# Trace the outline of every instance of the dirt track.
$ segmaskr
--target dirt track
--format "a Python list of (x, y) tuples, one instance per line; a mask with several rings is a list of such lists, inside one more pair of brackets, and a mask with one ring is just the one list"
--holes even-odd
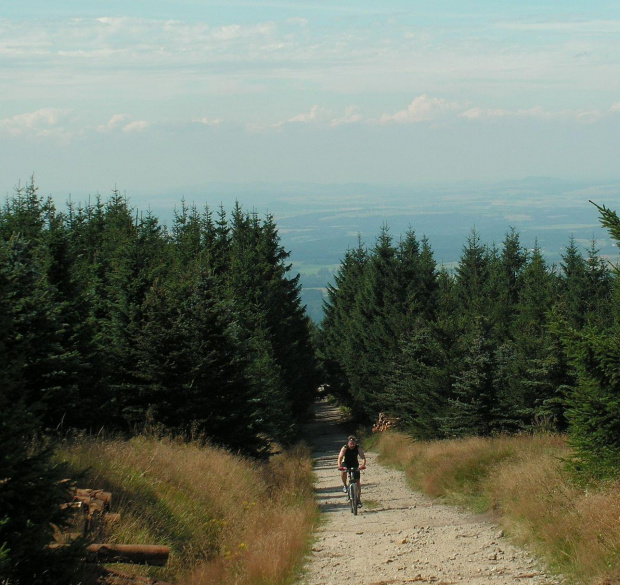
[(561, 582), (547, 575), (535, 560), (525, 552), (512, 546), (504, 537), (502, 531), (482, 517), (463, 512), (453, 507), (441, 505), (407, 487), (402, 473), (377, 465), (375, 453), (368, 453), (368, 469), (362, 474), (362, 499), (364, 506), (357, 516), (352, 515), (345, 496), (341, 490), (340, 475), (337, 469), (337, 453), (346, 441), (346, 430), (338, 425), (337, 411), (326, 403), (318, 403), (316, 421), (307, 429), (314, 448), (317, 497), (324, 519), (316, 534), (316, 538), (302, 583), (306, 585), (339, 585), (346, 583), (373, 585), (412, 583), (465, 583), (471, 585), (555, 585)]

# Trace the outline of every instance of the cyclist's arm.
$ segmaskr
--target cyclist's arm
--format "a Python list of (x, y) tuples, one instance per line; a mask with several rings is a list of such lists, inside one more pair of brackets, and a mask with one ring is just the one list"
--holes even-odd
[(338, 467), (342, 467), (342, 463), (345, 453), (345, 448), (343, 447), (340, 452), (338, 458)]
[(359, 456), (362, 458), (362, 466), (366, 467), (366, 457), (364, 451), (360, 446), (358, 449)]

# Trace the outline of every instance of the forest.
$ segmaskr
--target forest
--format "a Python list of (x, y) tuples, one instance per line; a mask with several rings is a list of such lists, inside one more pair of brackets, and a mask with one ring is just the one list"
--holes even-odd
[[(480, 236), (474, 229), (464, 245), (458, 264), (453, 272), (437, 266), (429, 240), (410, 231), (395, 244), (385, 225), (370, 249), (360, 243), (346, 252), (339, 272), (328, 292), (319, 351), (331, 390), (362, 420), (371, 423), (380, 412), (399, 419), (401, 427), (418, 440), (538, 432), (567, 432), (575, 453), (571, 465), (577, 477), (603, 479), (617, 476), (620, 469), (620, 283), (616, 269), (600, 258), (594, 241), (584, 253), (570, 237), (559, 266), (548, 265), (539, 246), (525, 250), (515, 229), (508, 229), (501, 246), (481, 244)], [(599, 205), (600, 219), (616, 242), (620, 241), (620, 222), (615, 212)]]
[[(594, 242), (585, 252), (570, 238), (559, 266), (548, 266), (540, 248), (524, 249), (515, 230), (509, 229), (501, 246), (482, 245), (478, 232), (472, 230), (454, 272), (436, 265), (430, 241), (411, 230), (396, 242), (385, 225), (373, 245), (347, 249), (325, 304), (325, 317), (318, 330), (310, 321), (300, 299), (299, 276), (293, 276), (272, 215), (261, 218), (236, 204), (232, 210), (199, 208), (181, 201), (169, 227), (151, 213), (134, 209), (120, 192), (59, 211), (52, 200), (41, 196), (33, 179), (7, 199), (0, 212), (0, 536), (0, 578), (30, 583), (32, 567), (45, 566), (46, 545), (52, 540), (51, 522), (63, 523), (58, 504), (66, 500), (65, 468), (52, 458), (54, 439), (74, 434), (108, 433), (127, 438), (147, 432), (171, 435), (223, 447), (244, 456), (265, 460), (276, 445), (292, 444), (313, 403), (317, 386), (324, 383), (341, 404), (348, 406), (359, 424), (371, 424), (381, 412), (400, 419), (401, 427), (419, 440), (541, 432), (567, 432), (575, 452), (570, 464), (576, 478), (616, 478), (620, 470), (620, 282), (616, 268), (600, 258)], [(620, 243), (620, 221), (614, 211), (599, 206), (601, 222)]]
[(132, 209), (127, 199), (115, 190), (106, 202), (99, 197), (81, 207), (69, 202), (65, 211), (58, 211), (52, 200), (41, 197), (33, 180), (7, 200), (0, 213), (0, 494), (0, 576), (31, 583), (32, 575), (20, 572), (37, 565), (33, 551), (44, 551), (52, 536), (50, 521), (61, 522), (57, 506), (66, 497), (62, 467), (51, 462), (52, 439), (70, 432), (117, 433), (127, 437), (147, 431), (172, 434), (225, 447), (235, 453), (260, 458), (268, 456), (272, 444), (289, 445), (312, 404), (319, 378), (310, 337), (311, 325), (300, 302), (298, 277), (292, 276), (272, 218), (245, 212), (237, 204), (228, 217), (223, 207), (215, 213), (181, 203), (169, 228), (151, 214)]

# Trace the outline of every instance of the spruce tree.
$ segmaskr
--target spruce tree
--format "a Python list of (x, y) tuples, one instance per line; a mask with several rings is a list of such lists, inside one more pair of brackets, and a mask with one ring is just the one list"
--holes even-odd
[[(570, 358), (576, 369), (578, 383), (568, 398), (569, 435), (576, 452), (573, 461), (574, 469), (584, 476), (594, 476), (599, 478), (616, 477), (620, 474), (620, 387), (618, 383), (620, 376), (620, 343), (620, 310), (615, 306), (612, 325), (604, 331), (590, 325), (580, 331), (574, 327), (566, 326), (563, 331), (563, 338)], [(620, 243), (620, 220), (616, 212), (595, 204), (599, 212), (602, 225), (607, 228), (615, 241)], [(618, 267), (615, 271), (615, 287), (618, 288)]]
[(322, 356), (323, 364), (331, 390), (341, 401), (350, 405), (352, 401), (351, 394), (356, 393), (362, 379), (357, 368), (357, 357), (363, 349), (355, 327), (354, 318), (366, 265), (368, 261), (368, 254), (359, 237), (357, 248), (347, 250), (338, 271), (334, 277), (334, 283), (327, 286), (327, 299), (324, 304), (324, 317), (321, 328), (321, 338), (324, 351)]
[(468, 336), (468, 348), (452, 387), (453, 394), (449, 401), (447, 416), (443, 418), (442, 429), (446, 436), (489, 435), (492, 431), (497, 430), (497, 422), (499, 415), (496, 378), (497, 367), (493, 344), (488, 336), (489, 326), (480, 318), (475, 325), (475, 329)]
[(63, 403), (62, 387), (57, 384), (62, 372), (64, 352), (60, 343), (58, 313), (54, 305), (52, 291), (43, 276), (40, 263), (32, 254), (32, 247), (22, 237), (14, 236), (7, 241), (0, 241), (0, 326), (4, 334), (0, 337), (0, 468), (0, 579), (4, 582), (42, 583), (64, 581), (52, 561), (48, 548), (53, 536), (52, 520), (61, 526), (66, 514), (60, 510), (60, 503), (68, 501), (68, 487), (60, 484), (65, 470), (53, 463), (51, 450), (43, 438), (44, 420), (56, 402)]

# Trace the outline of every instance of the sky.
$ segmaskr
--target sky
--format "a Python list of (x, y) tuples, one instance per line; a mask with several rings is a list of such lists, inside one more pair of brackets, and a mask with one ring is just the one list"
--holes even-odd
[(304, 1), (114, 0), (3, 0), (0, 6), (0, 193), (6, 194), (32, 177), (46, 194), (108, 193), (115, 187), (140, 198), (199, 191), (210, 185), (301, 182), (313, 183), (428, 184), (464, 181), (489, 181), (545, 176), (568, 180), (614, 181), (620, 179), (620, 3), (616, 0), (432, 0), (308, 0)]

